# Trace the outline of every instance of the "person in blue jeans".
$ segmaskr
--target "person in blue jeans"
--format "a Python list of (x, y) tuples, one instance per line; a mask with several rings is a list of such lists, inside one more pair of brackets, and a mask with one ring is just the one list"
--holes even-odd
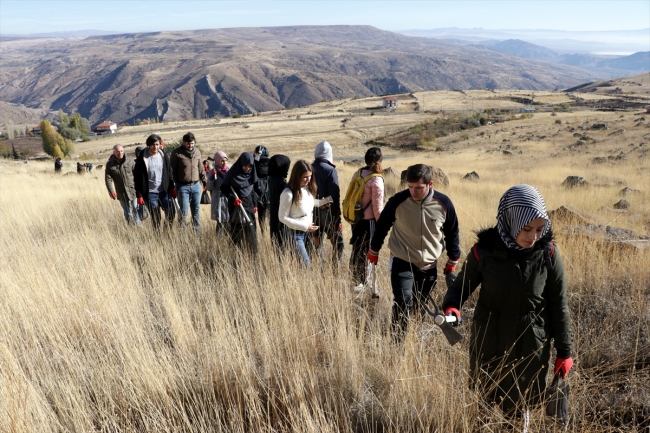
[(195, 145), (195, 137), (193, 133), (189, 132), (182, 137), (182, 145), (173, 151), (170, 158), (173, 176), (178, 196), (180, 211), (179, 219), (182, 228), (185, 226), (185, 222), (189, 209), (192, 215), (192, 224), (194, 229), (198, 230), (200, 226), (200, 200), (202, 191), (206, 189), (207, 179), (204, 167), (202, 163), (201, 154), (200, 150)]
[(332, 202), (331, 197), (320, 199), (314, 199), (317, 189), (312, 167), (306, 160), (298, 160), (292, 170), (287, 187), (280, 196), (280, 204), (278, 213), (279, 221), (285, 225), (287, 231), (286, 238), (294, 253), (301, 258), (306, 267), (310, 267), (310, 259), (305, 246), (312, 234), (320, 228), (313, 223), (313, 214), (314, 208), (328, 204)]
[(165, 213), (170, 224), (174, 216), (174, 206), (172, 200), (176, 195), (170, 165), (170, 159), (162, 149), (162, 140), (157, 134), (151, 134), (146, 141), (147, 148), (142, 150), (136, 160), (135, 167), (133, 173), (138, 206), (147, 206), (150, 214), (153, 226), (159, 228), (161, 221), (161, 208)]

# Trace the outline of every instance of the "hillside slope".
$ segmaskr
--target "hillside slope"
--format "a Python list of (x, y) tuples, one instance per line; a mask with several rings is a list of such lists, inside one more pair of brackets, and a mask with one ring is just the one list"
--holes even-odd
[(598, 78), (593, 74), (574, 67), (537, 62), (479, 48), (459, 45), (444, 41), (405, 36), (367, 26), (247, 28), (128, 34), (89, 37), (83, 40), (33, 40), (7, 41), (0, 48), (0, 100), (24, 105), (31, 108), (62, 109), (67, 112), (77, 111), (94, 122), (106, 120), (121, 122), (157, 116), (164, 120), (251, 113), (312, 104), (321, 100), (423, 90), (496, 88), (510, 88), (538, 90), (572, 86)]

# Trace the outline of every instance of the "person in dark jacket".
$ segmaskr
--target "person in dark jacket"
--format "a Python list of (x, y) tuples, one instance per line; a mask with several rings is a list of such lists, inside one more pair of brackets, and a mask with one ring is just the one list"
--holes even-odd
[(571, 357), (572, 336), (563, 263), (555, 245), (544, 201), (538, 189), (522, 183), (511, 188), (502, 196), (499, 204), (496, 227), (481, 231), (478, 235), (478, 242), (469, 254), (461, 272), (448, 289), (442, 307), (446, 315), (452, 314), (460, 317), (460, 310), (463, 304), (479, 285), (481, 286), (472, 321), (470, 344), (470, 375), (473, 385), (483, 387), (482, 393), (488, 401), (499, 404), (506, 413), (518, 413), (541, 399), (545, 389), (553, 338), (557, 355), (554, 372), (564, 378), (574, 364)]
[(261, 231), (264, 232), (267, 225), (267, 220), (269, 205), (269, 189), (268, 185), (269, 157), (269, 151), (264, 145), (257, 145), (254, 151), (255, 167), (258, 180), (258, 188), (260, 192), (256, 198), (258, 211), (257, 210), (258, 219)]
[(419, 312), (437, 282), (437, 262), (446, 248), (448, 258), (445, 268), (445, 274), (453, 272), (460, 256), (459, 234), (458, 221), (454, 207), (449, 197), (433, 189), (433, 169), (429, 166), (422, 163), (408, 167), (406, 177), (408, 189), (397, 193), (389, 199), (377, 222), (367, 255), (369, 262), (377, 264), (379, 252), (390, 229), (392, 229), (388, 244), (391, 255), (390, 273), (394, 300), (392, 311), (392, 326), (396, 339), (401, 339), (407, 329), (410, 313)]
[(280, 196), (287, 186), (287, 178), (291, 162), (290, 158), (284, 155), (275, 155), (270, 158), (268, 171), (269, 205), (269, 215), (271, 239), (277, 246), (282, 247), (284, 243), (283, 235), (284, 231), (284, 225), (279, 220), (278, 214), (280, 203)]
[(146, 204), (152, 217), (153, 227), (159, 227), (161, 220), (161, 208), (165, 213), (170, 225), (173, 220), (175, 212), (173, 200), (176, 196), (169, 154), (161, 150), (162, 139), (157, 134), (152, 134), (146, 139), (147, 148), (142, 151), (136, 161), (134, 171), (134, 182), (138, 205), (142, 207)]
[(55, 159), (55, 173), (60, 174), (62, 170), (63, 166), (63, 163), (61, 158), (60, 157)]
[(137, 200), (134, 182), (134, 160), (129, 158), (125, 153), (122, 145), (117, 144), (113, 148), (113, 153), (106, 164), (105, 175), (105, 182), (110, 198), (114, 200), (118, 200), (123, 210), (127, 223), (134, 221), (138, 227), (141, 223), (137, 209)]
[(331, 241), (333, 249), (332, 261), (335, 269), (338, 268), (338, 264), (341, 259), (344, 246), (342, 231), (340, 197), (340, 187), (336, 167), (333, 163), (333, 154), (331, 145), (327, 141), (323, 141), (317, 144), (315, 151), (315, 160), (312, 165), (313, 171), (317, 186), (317, 194), (316, 199), (321, 199), (327, 197), (331, 197), (333, 202), (318, 209), (314, 214), (314, 223), (320, 228), (315, 234), (316, 248), (322, 251), (324, 235)]
[(228, 226), (228, 231), (231, 238), (236, 245), (245, 247), (255, 255), (257, 251), (257, 240), (255, 216), (257, 209), (256, 194), (259, 194), (253, 154), (244, 151), (225, 175), (221, 188), (222, 194), (227, 197), (230, 220)]

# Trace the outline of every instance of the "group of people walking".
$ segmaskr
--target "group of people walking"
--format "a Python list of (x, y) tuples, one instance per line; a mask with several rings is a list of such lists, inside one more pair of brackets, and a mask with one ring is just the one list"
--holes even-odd
[[(331, 241), (333, 269), (337, 269), (344, 249), (343, 217), (352, 224), (350, 272), (356, 290), (364, 289), (368, 264), (376, 266), (386, 238), (390, 257), (390, 280), (393, 297), (391, 329), (399, 341), (406, 333), (411, 316), (422, 312), (438, 280), (438, 263), (445, 251), (444, 273), (447, 289), (442, 306), (446, 316), (454, 315), (460, 324), (462, 306), (477, 288), (481, 286), (471, 326), (470, 349), (470, 370), (473, 386), (483, 387), (485, 397), (509, 414), (540, 401), (544, 394), (553, 341), (556, 355), (554, 373), (564, 378), (573, 365), (571, 354), (572, 339), (563, 262), (555, 244), (544, 200), (536, 188), (523, 184), (512, 187), (500, 199), (495, 227), (481, 231), (459, 274), (457, 270), (461, 255), (458, 219), (451, 198), (433, 188), (433, 169), (427, 164), (415, 164), (406, 170), (406, 188), (385, 201), (381, 149), (372, 146), (365, 154), (365, 166), (353, 174), (343, 203), (331, 145), (326, 140), (316, 145), (313, 163), (301, 159), (294, 163), (285, 155), (270, 155), (267, 148), (258, 145), (253, 153), (243, 152), (231, 167), (226, 153), (219, 151), (214, 154), (214, 167), (206, 171), (192, 133), (183, 135), (183, 146), (167, 153), (159, 136), (151, 135), (135, 163), (125, 156), (122, 146), (116, 145), (106, 168), (106, 184), (111, 198), (120, 200), (126, 220), (139, 224), (137, 207), (147, 205), (155, 227), (160, 225), (162, 209), (170, 223), (174, 219), (176, 198), (181, 225), (191, 210), (193, 227), (199, 228), (200, 197), (203, 191), (211, 192), (211, 217), (216, 223), (217, 234), (227, 236), (237, 245), (253, 254), (258, 252), (258, 223), (261, 233), (269, 231), (272, 242), (278, 248), (291, 251), (301, 266), (310, 267), (313, 257), (321, 257), (325, 237)], [(350, 203), (350, 190), (360, 188), (357, 202)]]

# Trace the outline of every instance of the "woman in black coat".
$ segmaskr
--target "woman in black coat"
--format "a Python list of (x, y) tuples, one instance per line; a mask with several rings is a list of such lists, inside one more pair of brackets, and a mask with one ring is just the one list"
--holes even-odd
[(282, 234), (284, 224), (279, 221), (278, 213), (280, 204), (280, 195), (287, 186), (287, 178), (291, 162), (290, 158), (284, 155), (274, 155), (270, 160), (268, 170), (269, 177), (268, 181), (270, 208), (270, 216), (269, 214), (270, 226), (271, 240), (281, 248), (284, 242)]
[(257, 243), (255, 213), (257, 209), (256, 196), (259, 192), (258, 187), (258, 180), (254, 164), (254, 158), (252, 154), (244, 151), (226, 174), (221, 187), (221, 191), (228, 199), (228, 205), (230, 217), (228, 232), (235, 245), (247, 247), (253, 254), (257, 254)]

